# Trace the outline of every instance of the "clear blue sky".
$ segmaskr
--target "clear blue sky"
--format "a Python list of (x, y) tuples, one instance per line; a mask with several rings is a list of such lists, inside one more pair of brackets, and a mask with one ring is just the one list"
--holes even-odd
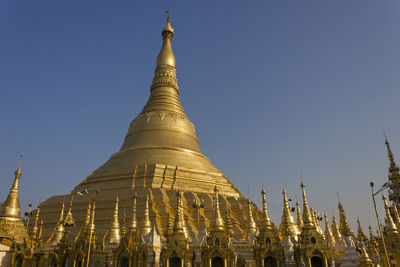
[(249, 186), (251, 198), (259, 204), (262, 180), (267, 190), (270, 213), (275, 223), (279, 224), (282, 211), (282, 185), (293, 199), (301, 196), (299, 185), (302, 171), (310, 202), (319, 210), (337, 214), (337, 191), (353, 224), (358, 215), (366, 223), (376, 224), (369, 195), (369, 182), (373, 180), (380, 185), (386, 181), (388, 163), (382, 130), (388, 133), (396, 159), (400, 162), (399, 86), (400, 82), (400, 1), (393, 0), (379, 1), (354, 0), (350, 1), (158, 1), (9, 1), (0, 2), (0, 174), (1, 180), (0, 197), (3, 201), (11, 184), (19, 153), (24, 152), (23, 173), (21, 184), (21, 206), (24, 211), (28, 203), (36, 204), (55, 194), (65, 194), (119, 149), (130, 122), (140, 111), (148, 97), (157, 55), (161, 45), (160, 31), (165, 23), (165, 11), (170, 7), (175, 35), (173, 42), (182, 102), (186, 112), (195, 125), (203, 152), (245, 193)]

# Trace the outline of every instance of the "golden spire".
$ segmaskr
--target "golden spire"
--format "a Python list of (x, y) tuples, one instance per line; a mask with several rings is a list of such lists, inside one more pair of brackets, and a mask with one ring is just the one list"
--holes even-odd
[(311, 215), (307, 200), (306, 194), (305, 191), (305, 186), (302, 180), (301, 182), (302, 193), (303, 201), (303, 215), (302, 217), (304, 226), (307, 227), (314, 227), (312, 215)]
[(37, 208), (37, 210), (35, 216), (34, 224), (32, 230), (32, 235), (34, 238), (38, 238), (39, 224), (38, 226), (39, 221), (40, 209), (40, 203)]
[(252, 234), (256, 232), (257, 229), (256, 224), (253, 217), (252, 208), (250, 199), (248, 199), (248, 227), (247, 232), (248, 230), (248, 234)]
[(147, 194), (146, 199), (146, 201), (144, 215), (140, 231), (142, 236), (144, 236), (150, 233), (151, 229), (151, 222), (149, 216), (149, 197)]
[(22, 173), (21, 170), (21, 164), (23, 155), (21, 153), (18, 167), (14, 175), (14, 181), (9, 193), (6, 199), (0, 208), (0, 217), (11, 218), (20, 218), (20, 214), (19, 193), (19, 181)]
[(87, 208), (86, 216), (84, 222), (84, 223), (75, 238), (75, 242), (76, 242), (80, 239), (85, 237), (84, 236), (88, 234), (89, 226), (90, 222), (91, 208), (90, 201)]
[(391, 232), (395, 233), (399, 233), (398, 232), (396, 225), (395, 225), (391, 215), (390, 212), (386, 198), (384, 194), (382, 194), (382, 198), (384, 203), (384, 207), (386, 215), (386, 221), (385, 219), (386, 224), (385, 229), (387, 233), (391, 233)]
[(61, 210), (59, 219), (52, 233), (46, 243), (48, 245), (56, 245), (60, 242), (64, 235), (64, 231), (65, 231), (63, 223), (64, 215), (64, 202), (63, 202)]
[(302, 230), (304, 224), (303, 221), (301, 213), (299, 201), (296, 201), (296, 205), (297, 217), (297, 225), (300, 231), (301, 231), (301, 228)]
[(130, 226), (128, 231), (131, 233), (135, 233), (137, 231), (137, 227), (136, 210), (137, 194), (135, 191), (133, 197), (132, 214), (132, 218)]
[(395, 161), (394, 160), (393, 154), (390, 147), (390, 144), (385, 134), (385, 143), (387, 148), (388, 156), (390, 162), (390, 166), (389, 171), (391, 172), (397, 168), (398, 171), (398, 168)]
[(358, 266), (363, 267), (372, 266), (372, 261), (369, 257), (367, 252), (365, 248), (365, 246), (363, 242), (360, 242), (360, 247), (361, 251), (360, 256), (360, 265)]
[(289, 236), (297, 240), (297, 236), (299, 233), (290, 209), (285, 189), (283, 189), (283, 213), (281, 219), (281, 224), (279, 228), (279, 232), (281, 236)]
[(38, 239), (39, 241), (42, 237), (43, 225), (43, 220), (41, 220), (41, 221), (38, 233)]
[(90, 222), (90, 218), (91, 208), (90, 201), (88, 204), (85, 220), (84, 222), (84, 226), (88, 227), (86, 226), (88, 226)]
[(121, 236), (120, 235), (119, 213), (119, 209), (118, 211), (119, 205), (119, 200), (118, 195), (117, 195), (115, 203), (115, 207), (112, 220), (111, 221), (111, 225), (107, 232), (105, 239), (105, 242), (109, 244), (119, 244)]
[(263, 187), (261, 192), (262, 194), (263, 211), (262, 222), (263, 227), (267, 228), (271, 228), (272, 226), (272, 225), (268, 212), (267, 208), (266, 193)]
[(369, 231), (370, 235), (369, 240), (369, 245), (371, 249), (374, 249), (378, 247), (378, 243), (377, 242), (371, 226), (370, 224), (369, 226)]
[(121, 227), (121, 235), (124, 236), (125, 236), (126, 232), (126, 216), (125, 207), (123, 210), (122, 222)]
[(173, 227), (173, 234), (176, 235), (184, 235), (186, 238), (187, 236), (187, 231), (185, 228), (184, 215), (183, 210), (182, 197), (183, 193), (178, 190), (177, 193), (177, 207), (175, 215), (175, 219)]
[(357, 232), (357, 237), (358, 241), (365, 242), (368, 240), (368, 239), (365, 233), (362, 228), (359, 218), (357, 218), (357, 223), (358, 227)]
[(72, 206), (73, 196), (71, 195), (70, 201), (69, 208), (67, 212), (67, 214), (64, 220), (64, 224), (67, 225), (71, 226), (75, 224), (72, 214)]
[(340, 226), (340, 228), (339, 228), (342, 235), (346, 237), (347, 236), (351, 236), (353, 235), (353, 231), (350, 227), (345, 214), (345, 211), (340, 201), (339, 202), (338, 206), (339, 210)]
[(224, 222), (222, 218), (220, 213), (219, 198), (219, 192), (217, 186), (215, 186), (214, 191), (214, 195), (213, 200), (214, 210), (212, 220), (210, 227), (210, 230), (215, 231), (223, 231), (224, 229)]
[(157, 58), (157, 66), (165, 65), (169, 65), (170, 66), (175, 67), (175, 57), (172, 50), (171, 41), (174, 35), (174, 30), (171, 25), (170, 22), (170, 13), (168, 10), (168, 15), (166, 24), (162, 31), (163, 43), (161, 50)]
[(342, 236), (339, 229), (336, 218), (334, 215), (332, 218), (332, 232), (334, 237), (336, 241), (338, 241), (342, 240)]
[(335, 240), (329, 225), (328, 218), (326, 214), (325, 212), (324, 216), (325, 222), (325, 231), (324, 235), (326, 240), (327, 240), (328, 244), (330, 244), (332, 248), (333, 247), (335, 243)]
[(400, 216), (395, 202), (393, 202), (392, 208), (393, 212), (393, 216), (397, 224), (396, 225), (399, 230), (400, 228)]

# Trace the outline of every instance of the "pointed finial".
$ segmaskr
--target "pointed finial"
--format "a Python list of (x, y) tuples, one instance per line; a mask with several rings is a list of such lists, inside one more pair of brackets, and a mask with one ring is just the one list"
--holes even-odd
[(390, 166), (389, 171), (393, 171), (396, 167), (397, 166), (395, 161), (394, 158), (393, 154), (391, 150), (389, 141), (388, 140), (385, 132), (383, 132), (385, 138), (385, 142), (387, 149), (388, 157), (390, 162)]
[(65, 229), (63, 224), (64, 212), (64, 203), (63, 201), (59, 219), (52, 233), (46, 243), (46, 244), (51, 245), (57, 245), (61, 240), (64, 236)]
[(157, 66), (165, 65), (169, 65), (170, 66), (175, 67), (175, 57), (172, 50), (171, 41), (174, 35), (174, 30), (171, 25), (170, 22), (170, 14), (168, 10), (167, 22), (162, 31), (163, 41), (164, 41), (160, 52), (157, 58)]
[(351, 236), (353, 235), (353, 231), (350, 227), (345, 214), (345, 211), (342, 204), (341, 203), (339, 199), (339, 210), (340, 226), (339, 228), (342, 235), (346, 237), (347, 236)]
[(213, 203), (214, 205), (214, 210), (212, 222), (210, 226), (211, 230), (216, 231), (220, 231), (224, 230), (224, 222), (222, 218), (220, 213), (219, 200), (219, 192), (217, 186), (215, 186), (214, 191)]
[(279, 234), (282, 236), (290, 237), (294, 239), (295, 240), (297, 240), (298, 230), (297, 226), (294, 221), (293, 217), (290, 210), (289, 203), (287, 197), (286, 191), (284, 188), (282, 192), (283, 196), (283, 211), (281, 219), (281, 223), (279, 229)]
[(185, 225), (183, 209), (183, 202), (182, 204), (183, 193), (178, 190), (177, 193), (177, 207), (175, 215), (175, 219), (173, 227), (173, 234), (176, 235), (183, 235), (186, 239), (187, 237), (187, 230)]
[(332, 218), (332, 232), (334, 237), (337, 243), (338, 242), (341, 240), (342, 240), (342, 236), (339, 229), (336, 218), (334, 215)]
[(305, 185), (303, 181), (302, 180), (300, 185), (302, 189), (303, 207), (303, 213), (302, 217), (304, 225), (305, 226), (310, 227), (314, 227), (312, 215), (310, 212), (310, 211), (307, 200), (305, 189)]
[(15, 173), (15, 175), (19, 175), (20, 177), (21, 173), (21, 166), (23, 157), (23, 153), (21, 153), (19, 158), (19, 162), (18, 167)]
[(132, 212), (132, 218), (131, 223), (129, 228), (129, 232), (131, 233), (135, 233), (137, 230), (137, 224), (136, 213), (136, 209), (137, 195), (136, 190), (133, 195), (133, 199)]
[(326, 241), (327, 239), (328, 245), (332, 248), (334, 248), (335, 242), (335, 240), (331, 230), (329, 224), (328, 218), (326, 213), (324, 214), (325, 224), (325, 230), (324, 234)]
[(296, 201), (296, 210), (297, 214), (296, 212), (297, 218), (297, 225), (300, 231), (302, 229), (304, 224), (303, 221), (301, 213), (299, 201)]
[(141, 235), (144, 236), (150, 233), (151, 229), (151, 222), (149, 216), (149, 197), (147, 193), (146, 198), (145, 209), (142, 223), (140, 231), (141, 231)]
[(266, 194), (264, 187), (263, 187), (261, 192), (262, 196), (263, 210), (263, 215), (262, 219), (263, 227), (269, 228), (273, 225), (271, 225), (271, 220), (270, 220), (267, 207)]
[(67, 214), (64, 220), (64, 225), (71, 226), (73, 226), (75, 224), (72, 214), (72, 208), (73, 196), (71, 195), (70, 199), (69, 208), (67, 212)]
[(343, 208), (341, 202), (339, 192), (336, 192), (337, 194), (338, 203), (339, 209)]
[(384, 194), (382, 194), (382, 198), (384, 203), (384, 207), (386, 215), (386, 225), (385, 229), (387, 233), (388, 232), (398, 233), (398, 231), (396, 225), (395, 225), (389, 209), (388, 204), (386, 198)]
[(107, 232), (109, 232), (105, 235), (107, 235), (105, 239), (106, 243), (111, 244), (119, 244), (121, 236), (120, 233), (119, 214), (119, 198), (117, 193), (115, 204), (115, 207), (112, 220), (111, 219), (111, 224)]
[(360, 256), (360, 265), (358, 265), (362, 267), (367, 266), (372, 266), (372, 260), (370, 259), (365, 247), (364, 243), (362, 242), (360, 242), (360, 247), (361, 251)]
[(357, 226), (358, 224), (357, 233), (357, 237), (358, 241), (363, 242), (363, 243), (367, 241), (368, 239), (362, 228), (361, 223), (359, 217), (357, 217)]
[(43, 220), (41, 220), (41, 221), (38, 234), (38, 239), (40, 240), (42, 237), (43, 224)]
[(397, 228), (400, 229), (400, 216), (395, 202), (393, 202), (392, 208), (393, 212), (393, 216), (397, 224)]
[(256, 232), (257, 229), (256, 224), (254, 220), (252, 211), (252, 207), (250, 199), (248, 199), (248, 229), (248, 233), (252, 234)]
[(40, 209), (41, 207), (39, 202), (35, 216), (34, 224), (32, 230), (32, 236), (36, 239), (38, 238), (39, 224), (38, 226), (39, 221)]
[(166, 11), (167, 15), (167, 21), (169, 24), (170, 20), (170, 10), (169, 9)]

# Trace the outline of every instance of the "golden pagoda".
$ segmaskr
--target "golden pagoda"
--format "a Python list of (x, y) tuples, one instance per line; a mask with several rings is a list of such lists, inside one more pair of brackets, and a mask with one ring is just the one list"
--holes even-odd
[[(298, 200), (295, 208), (290, 205), (285, 188), (282, 192), (283, 208), (279, 228), (269, 218), (265, 188), (261, 190), (262, 210), (240, 192), (220, 170), (201, 152), (193, 123), (188, 118), (181, 105), (175, 67), (176, 63), (172, 48), (174, 34), (169, 15), (162, 31), (162, 46), (157, 58), (149, 98), (143, 109), (131, 123), (120, 150), (111, 156), (106, 162), (87, 177), (68, 194), (49, 198), (38, 205), (33, 222), (24, 224), (20, 216), (18, 195), (21, 161), (16, 172), (10, 192), (0, 209), (0, 246), (7, 246), (7, 258), (0, 255), (0, 266), (71, 267), (95, 266), (142, 267), (223, 267), (248, 266), (275, 267), (279, 266), (294, 267), (300, 266), (315, 267), (341, 266), (345, 267), (376, 266), (384, 264), (381, 246), (383, 238), (374, 238), (371, 228), (369, 241), (358, 221), (358, 247), (356, 247), (354, 233), (348, 222), (343, 205), (339, 200), (340, 228), (334, 215), (330, 226), (325, 213), (325, 231), (322, 230), (320, 213), (309, 206), (303, 181), (301, 181), (302, 211)], [(388, 202), (384, 199), (386, 219), (385, 237), (392, 263), (399, 262), (400, 248), (399, 215), (395, 205), (395, 190), (392, 186), (393, 221)], [(386, 138), (390, 161), (390, 178), (394, 184), (398, 170)], [(64, 217), (64, 202), (68, 197), (71, 202)], [(293, 215), (295, 211), (297, 216), (296, 222)], [(121, 219), (120, 210), (124, 211)]]

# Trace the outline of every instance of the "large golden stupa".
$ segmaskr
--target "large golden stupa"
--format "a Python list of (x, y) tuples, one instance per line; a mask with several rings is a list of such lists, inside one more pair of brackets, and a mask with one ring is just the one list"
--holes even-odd
[[(179, 90), (175, 67), (175, 58), (171, 44), (175, 32), (168, 20), (162, 31), (163, 43), (158, 56), (149, 98), (141, 113), (131, 123), (123, 144), (120, 150), (111, 156), (109, 160), (87, 177), (67, 195), (52, 197), (41, 204), (41, 213), (44, 223), (43, 234), (44, 238), (48, 237), (54, 229), (63, 202), (68, 202), (73, 195), (73, 204), (72, 211), (78, 225), (84, 222), (88, 200), (76, 194), (85, 189), (94, 196), (96, 189), (101, 190), (97, 195), (95, 224), (97, 233), (101, 236), (108, 226), (110, 217), (113, 213), (115, 198), (119, 196), (119, 204), (120, 210), (126, 209), (126, 217), (131, 217), (131, 210), (133, 191), (137, 192), (139, 214), (144, 210), (146, 197), (149, 196), (150, 214), (151, 223), (156, 225), (162, 235), (165, 230), (168, 220), (174, 213), (176, 206), (176, 190), (183, 191), (184, 213), (187, 220), (189, 235), (193, 236), (197, 234), (208, 225), (212, 214), (212, 196), (215, 186), (219, 188), (221, 208), (224, 214), (227, 209), (231, 210), (237, 229), (246, 226), (248, 208), (247, 201), (241, 193), (221, 171), (217, 169), (201, 151), (194, 126), (185, 113), (179, 98)], [(199, 208), (202, 203), (205, 209)], [(198, 208), (192, 208), (194, 203)], [(138, 221), (142, 219), (139, 215)]]

